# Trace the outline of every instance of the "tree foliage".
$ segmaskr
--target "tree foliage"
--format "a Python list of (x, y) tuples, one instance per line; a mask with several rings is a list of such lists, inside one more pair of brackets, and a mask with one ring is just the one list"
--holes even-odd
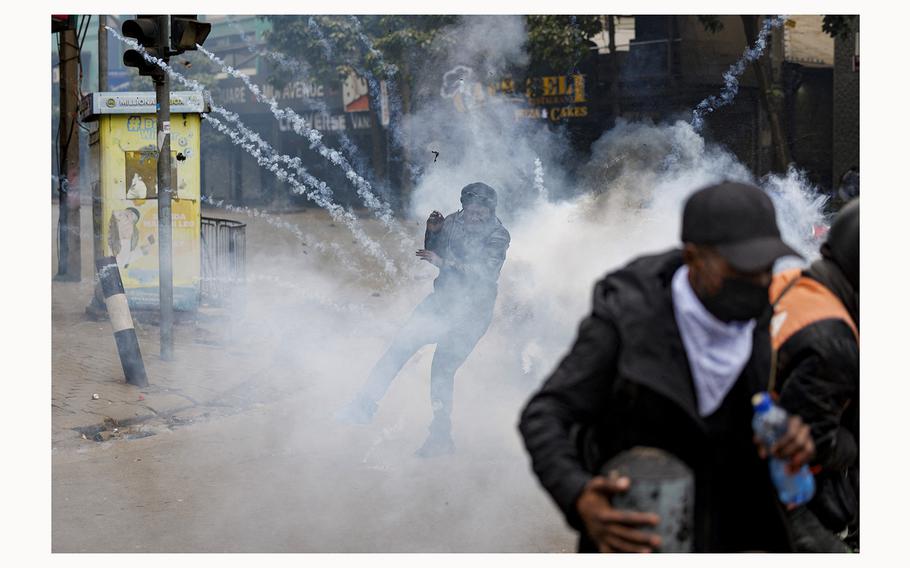
[[(461, 17), (448, 15), (382, 16), (283, 16), (266, 16), (273, 26), (266, 39), (273, 49), (307, 62), (316, 77), (323, 81), (337, 80), (353, 69), (360, 73), (368, 72), (379, 78), (386, 78), (398, 72), (406, 74), (418, 64), (445, 54), (456, 42), (455, 29)], [(603, 18), (599, 16), (565, 16), (527, 15), (527, 47), (532, 63), (550, 68), (571, 70), (593, 51), (594, 44), (590, 39), (604, 30)]]
[(718, 16), (714, 15), (700, 15), (696, 17), (705, 30), (713, 34), (723, 30), (725, 26)]
[(823, 24), (822, 29), (833, 38), (843, 38), (848, 37), (859, 30), (859, 15), (826, 15), (823, 19)]
[(446, 46), (445, 28), (456, 21), (457, 16), (435, 15), (406, 16), (392, 15), (343, 16), (288, 16), (266, 16), (273, 26), (266, 38), (270, 47), (306, 63), (316, 78), (323, 81), (336, 81), (353, 70), (361, 74), (368, 73), (379, 79), (392, 78), (408, 70), (413, 62), (436, 53)]
[(576, 16), (552, 15), (532, 15), (527, 17), (528, 49), (532, 62), (552, 69), (573, 71), (576, 66), (591, 53), (595, 45), (590, 39), (604, 30), (603, 17), (590, 15)]

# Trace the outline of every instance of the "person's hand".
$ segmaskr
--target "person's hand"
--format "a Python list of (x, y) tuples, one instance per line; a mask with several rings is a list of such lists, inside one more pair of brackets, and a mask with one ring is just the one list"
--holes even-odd
[[(770, 453), (775, 457), (788, 461), (788, 473), (794, 473), (815, 456), (815, 449), (809, 426), (804, 423), (799, 416), (793, 415), (788, 418), (788, 430), (770, 449)], [(764, 458), (768, 457), (768, 449), (757, 439), (760, 457)]]
[(421, 249), (416, 252), (416, 256), (425, 261), (429, 262), (434, 265), (441, 268), (444, 264), (444, 260), (436, 253), (429, 250)]
[(660, 546), (660, 536), (639, 530), (644, 527), (654, 527), (661, 521), (657, 514), (616, 509), (611, 506), (610, 499), (612, 495), (626, 491), (630, 483), (629, 478), (612, 475), (610, 477), (598, 476), (592, 478), (586, 485), (576, 502), (576, 507), (585, 525), (588, 534), (594, 541), (600, 552), (635, 552), (648, 553)]
[(442, 229), (444, 220), (444, 216), (438, 211), (433, 211), (430, 215), (427, 220), (426, 225), (427, 230), (432, 233), (437, 233)]

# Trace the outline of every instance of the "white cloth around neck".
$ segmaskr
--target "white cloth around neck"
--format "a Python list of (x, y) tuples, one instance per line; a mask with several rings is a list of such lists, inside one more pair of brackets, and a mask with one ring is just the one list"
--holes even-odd
[(726, 323), (718, 319), (705, 308), (690, 285), (688, 265), (683, 265), (674, 274), (671, 287), (674, 312), (693, 378), (699, 413), (703, 417), (712, 414), (722, 403), (751, 357), (753, 344), (753, 334), (756, 324), (755, 320)]

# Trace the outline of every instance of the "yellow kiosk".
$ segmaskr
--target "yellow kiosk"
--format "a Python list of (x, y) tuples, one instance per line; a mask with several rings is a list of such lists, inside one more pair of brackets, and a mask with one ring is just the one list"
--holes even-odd
[[(83, 122), (97, 121), (90, 140), (96, 174), (93, 190), (96, 256), (115, 256), (130, 306), (135, 309), (157, 309), (159, 301), (158, 260), (156, 101), (155, 92), (99, 92), (86, 95), (79, 110)], [(172, 205), (174, 310), (196, 310), (200, 297), (201, 263), (200, 238), (200, 126), (201, 114), (208, 111), (200, 92), (174, 92), (170, 94), (171, 155)]]

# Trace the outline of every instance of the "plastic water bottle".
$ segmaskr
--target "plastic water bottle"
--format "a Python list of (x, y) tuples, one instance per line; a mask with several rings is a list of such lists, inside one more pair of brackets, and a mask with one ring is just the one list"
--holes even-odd
[[(797, 473), (788, 473), (787, 468), (787, 461), (773, 457), (769, 457), (769, 467), (772, 480), (778, 492), (779, 498), (782, 503), (790, 505), (801, 505), (808, 502), (813, 497), (815, 490), (814, 478), (807, 465), (803, 465)], [(754, 432), (769, 449), (775, 442), (787, 432), (788, 415), (786, 411), (775, 404), (767, 392), (761, 392), (753, 395), (752, 402), (755, 412), (752, 424)]]

